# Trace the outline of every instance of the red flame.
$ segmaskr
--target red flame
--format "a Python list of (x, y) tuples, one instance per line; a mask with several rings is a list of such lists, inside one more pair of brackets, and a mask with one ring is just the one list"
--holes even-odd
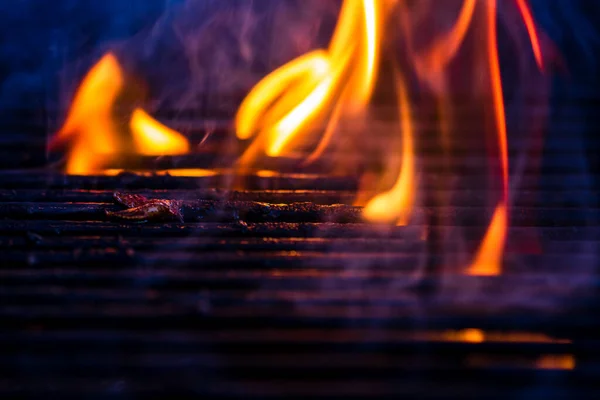
[(522, 16), (528, 32), (530, 39), (533, 52), (537, 63), (540, 70), (544, 71), (544, 65), (540, 42), (535, 24), (529, 7), (526, 0), (516, 0), (519, 10)]

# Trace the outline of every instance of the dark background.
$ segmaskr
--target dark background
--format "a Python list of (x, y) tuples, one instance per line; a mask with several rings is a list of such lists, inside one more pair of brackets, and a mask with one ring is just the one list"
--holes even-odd
[[(67, 103), (81, 77), (106, 49), (115, 49), (123, 55), (125, 66), (147, 81), (151, 92), (161, 84), (150, 109), (167, 104), (177, 107), (200, 107), (206, 101), (234, 111), (236, 104), (208, 97), (205, 92), (237, 92), (249, 87), (266, 72), (326, 40), (340, 1), (304, 0), (275, 1), (219, 0), (22, 0), (0, 2), (0, 144), (4, 145), (23, 135), (46, 137), (57, 127), (62, 117), (58, 110)], [(590, 196), (582, 201), (596, 206), (597, 177), (599, 168), (597, 128), (600, 119), (599, 42), (600, 2), (585, 0), (532, 0), (532, 6), (538, 23), (556, 46), (558, 68), (553, 71), (550, 122), (546, 140), (551, 141), (565, 132), (555, 132), (552, 127), (572, 123), (569, 134), (581, 147), (581, 175), (590, 180)], [(45, 150), (33, 147), (26, 163), (15, 162), (3, 167), (16, 168), (33, 165), (45, 161)], [(240, 10), (252, 9), (250, 22)], [(565, 190), (569, 190), (569, 182), (565, 182)]]

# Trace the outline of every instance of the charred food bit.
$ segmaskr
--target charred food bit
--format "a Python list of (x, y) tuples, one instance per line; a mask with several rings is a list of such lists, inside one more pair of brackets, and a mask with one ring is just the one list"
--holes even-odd
[(117, 202), (129, 208), (128, 209), (114, 212), (110, 211), (106, 211), (107, 216), (117, 219), (138, 222), (159, 221), (175, 219), (183, 222), (183, 217), (181, 213), (181, 202), (175, 200), (149, 199), (140, 195), (115, 192), (113, 196)]
[(119, 203), (129, 208), (142, 206), (151, 200), (144, 196), (137, 194), (132, 194), (117, 192), (113, 194), (114, 199)]

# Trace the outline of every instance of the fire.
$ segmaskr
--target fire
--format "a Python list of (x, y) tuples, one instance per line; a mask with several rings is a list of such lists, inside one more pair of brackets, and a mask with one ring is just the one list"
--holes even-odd
[(189, 144), (186, 138), (179, 133), (161, 124), (141, 109), (137, 108), (133, 112), (130, 123), (130, 127), (133, 138), (135, 151), (139, 154), (152, 156), (155, 155), (179, 155), (189, 153)]
[(505, 243), (508, 220), (508, 149), (504, 102), (496, 35), (496, 0), (488, 2), (487, 9), (487, 43), (495, 118), (500, 154), (502, 186), (502, 197), (497, 207), (490, 225), (474, 261), (468, 268), (468, 273), (475, 275), (498, 275), (501, 271), (501, 265), (503, 249)]
[(69, 148), (65, 171), (69, 174), (85, 175), (110, 173), (110, 164), (115, 161), (135, 154), (144, 155), (175, 155), (188, 153), (189, 147), (187, 139), (179, 133), (168, 128), (152, 118), (144, 111), (138, 108), (133, 111), (129, 125), (131, 138), (127, 137), (126, 129), (120, 126), (114, 115), (115, 104), (125, 87), (125, 75), (116, 57), (110, 53), (104, 56), (86, 75), (76, 93), (64, 125), (51, 141), (51, 149), (67, 145)]
[[(236, 131), (239, 139), (256, 138), (245, 155), (241, 159), (243, 165), (252, 162), (260, 152), (271, 157), (280, 156), (293, 147), (295, 139), (308, 137), (319, 130), (324, 131), (321, 139), (306, 161), (306, 165), (322, 155), (326, 147), (330, 144), (339, 121), (345, 118), (363, 114), (369, 105), (376, 85), (381, 61), (381, 51), (385, 28), (397, 5), (401, 5), (409, 43), (419, 33), (408, 16), (407, 5), (397, 0), (344, 0), (334, 35), (327, 50), (317, 50), (290, 62), (269, 75), (254, 88), (243, 102), (236, 117)], [(484, 17), (486, 30), (475, 35), (485, 34), (485, 51), (480, 51), (482, 61), (487, 64), (494, 133), (498, 145), (501, 173), (502, 194), (481, 245), (466, 273), (474, 275), (496, 275), (501, 273), (502, 256), (508, 228), (509, 202), (508, 152), (506, 118), (497, 39), (497, 0), (464, 0), (455, 22), (447, 32), (437, 36), (432, 45), (420, 51), (411, 48), (413, 70), (422, 82), (430, 86), (438, 97), (441, 114), (446, 115), (441, 122), (441, 130), (447, 135), (458, 129), (449, 122), (453, 102), (448, 93), (449, 79), (446, 71), (463, 46), (469, 31), (474, 30), (475, 13)], [(399, 130), (402, 137), (402, 158), (398, 177), (389, 190), (377, 194), (366, 203), (363, 214), (366, 220), (376, 222), (407, 224), (413, 211), (417, 188), (416, 156), (414, 143), (417, 132), (411, 110), (413, 106), (401, 70), (395, 72), (399, 111)], [(514, 0), (524, 22), (538, 67), (543, 70), (543, 61), (537, 30), (526, 0)]]
[[(346, 0), (343, 4), (339, 20), (328, 50), (317, 50), (296, 59), (276, 70), (255, 86), (243, 102), (236, 115), (236, 132), (239, 139), (247, 139), (256, 135), (258, 143), (266, 155), (273, 157), (281, 156), (292, 146), (295, 138), (307, 136), (327, 123), (327, 119), (334, 115), (333, 121), (339, 119), (342, 113), (346, 115), (360, 113), (369, 102), (373, 91), (377, 76), (381, 43), (380, 39), (384, 12), (392, 1), (364, 0)], [(316, 151), (319, 155), (325, 146), (321, 146)], [(331, 134), (325, 134), (324, 141), (329, 140)]]
[(409, 98), (407, 94), (407, 90), (401, 78), (398, 78), (398, 86), (401, 127), (401, 132), (403, 141), (401, 170), (398, 178), (392, 189), (378, 195), (369, 201), (364, 210), (364, 215), (366, 219), (370, 221), (383, 223), (395, 221), (397, 225), (408, 225), (410, 214), (413, 207), (415, 190), (415, 162), (414, 157), (413, 130)]
[[(487, 102), (469, 98), (473, 107), (483, 107), (482, 114), (491, 116), (493, 123), (481, 133), (494, 137), (500, 169), (501, 197), (494, 202), (495, 210), (479, 249), (465, 272), (474, 275), (496, 275), (500, 273), (508, 226), (510, 207), (509, 202), (508, 137), (497, 33), (498, 0), (463, 0), (452, 24), (441, 33), (437, 32), (431, 40), (421, 40), (423, 29), (439, 29), (435, 22), (423, 17), (448, 5), (425, 0), (419, 3), (420, 11), (411, 14), (414, 4), (397, 0), (344, 0), (334, 32), (327, 48), (313, 50), (276, 69), (257, 84), (242, 102), (235, 117), (235, 130), (238, 140), (251, 140), (249, 147), (237, 162), (242, 167), (260, 163), (259, 157), (283, 157), (307, 144), (313, 147), (304, 160), (304, 165), (314, 162), (330, 147), (342, 121), (367, 121), (376, 90), (394, 88), (398, 106), (395, 124), (401, 146), (399, 163), (389, 162), (379, 177), (379, 193), (359, 194), (365, 221), (377, 223), (409, 224), (414, 211), (418, 188), (417, 143), (421, 127), (415, 119), (416, 101), (422, 92), (430, 93), (440, 116), (438, 123), (445, 152), (449, 147), (450, 139), (464, 130), (454, 112), (457, 93), (453, 93), (452, 68), (464, 48), (469, 63), (462, 73), (476, 89), (490, 95)], [(70, 174), (100, 174), (118, 171), (111, 163), (131, 156), (180, 155), (190, 152), (189, 143), (183, 135), (161, 124), (139, 107), (122, 124), (114, 116), (116, 104), (128, 84), (126, 76), (114, 54), (106, 54), (88, 73), (78, 90), (64, 124), (53, 140), (53, 147), (68, 144), (69, 150), (66, 172)], [(539, 35), (527, 0), (513, 0), (502, 4), (516, 7), (522, 20), (538, 69), (543, 70), (544, 64)], [(384, 59), (382, 51), (386, 42), (386, 28), (392, 25), (399, 26), (408, 60)], [(392, 63), (394, 82), (380, 82), (385, 61)], [(212, 170), (194, 171), (194, 175), (215, 174)]]

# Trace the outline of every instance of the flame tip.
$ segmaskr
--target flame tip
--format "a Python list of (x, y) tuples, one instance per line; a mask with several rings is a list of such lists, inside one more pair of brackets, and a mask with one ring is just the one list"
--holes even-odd
[[(113, 114), (115, 103), (125, 87), (125, 78), (117, 57), (110, 52), (104, 55), (90, 70), (78, 88), (64, 124), (49, 142), (50, 150), (68, 147), (69, 152), (65, 171), (70, 174), (85, 175), (95, 174), (107, 167), (113, 161), (130, 153), (135, 153), (128, 146), (127, 133), (119, 129)], [(185, 137), (161, 124), (140, 108), (136, 108), (131, 115), (130, 132), (138, 154), (159, 155), (183, 154), (189, 151), (189, 144)]]

